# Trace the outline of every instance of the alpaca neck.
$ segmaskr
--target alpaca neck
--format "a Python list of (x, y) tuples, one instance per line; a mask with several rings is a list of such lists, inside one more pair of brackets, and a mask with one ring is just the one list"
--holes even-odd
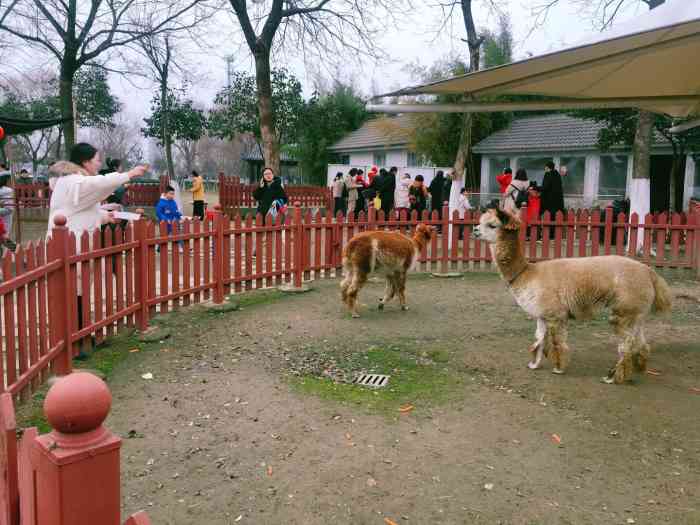
[(414, 245), (418, 252), (422, 252), (422, 251), (427, 244), (427, 240), (424, 235), (421, 235), (415, 234), (412, 239), (412, 241)]
[(511, 285), (528, 267), (528, 263), (524, 255), (518, 236), (518, 230), (501, 230), (498, 235), (498, 239), (496, 243), (491, 245), (493, 257), (495, 261), (499, 271), (504, 279)]

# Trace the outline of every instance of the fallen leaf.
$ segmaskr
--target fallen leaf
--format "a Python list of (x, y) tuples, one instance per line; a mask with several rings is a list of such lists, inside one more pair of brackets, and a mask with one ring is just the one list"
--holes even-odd
[(494, 484), (492, 483), (486, 483), (483, 488), (489, 491), (493, 489), (494, 488)]
[(406, 404), (408, 405), (403, 405), (399, 408), (399, 412), (403, 413), (407, 413), (413, 410), (414, 408), (414, 406), (410, 404)]
[(562, 440), (561, 441), (561, 437), (557, 434), (551, 434), (551, 438), (552, 442), (558, 445), (560, 445)]
[(398, 524), (389, 518), (385, 517), (384, 520), (386, 525), (396, 525)]
[(142, 374), (141, 377), (146, 380), (154, 379), (153, 378), (153, 374), (149, 372), (149, 373)]
[(164, 352), (169, 352), (173, 349), (167, 348), (163, 348), (159, 351)]
[(700, 394), (700, 388), (694, 387), (692, 387), (689, 389), (691, 393)]
[(233, 521), (237, 522), (241, 521), (241, 520), (243, 517), (243, 515), (240, 515)]
[(131, 353), (139, 352), (140, 350), (140, 348), (135, 348), (128, 351)]
[(660, 376), (661, 374), (661, 372), (655, 369), (647, 369), (646, 373), (649, 375), (656, 376)]
[(268, 476), (272, 476), (273, 470), (271, 466), (268, 466), (267, 469), (267, 474)]
[(346, 433), (345, 436), (347, 440), (351, 440), (352, 438), (351, 434), (350, 433)]
[(367, 479), (366, 483), (368, 487), (374, 487), (377, 485), (377, 481), (373, 478), (371, 478), (371, 477)]

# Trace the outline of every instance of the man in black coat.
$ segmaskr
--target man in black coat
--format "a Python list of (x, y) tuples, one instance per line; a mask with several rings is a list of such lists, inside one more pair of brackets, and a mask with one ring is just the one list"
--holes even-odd
[(555, 220), (555, 214), (559, 211), (564, 211), (565, 207), (564, 202), (563, 185), (561, 176), (554, 166), (554, 163), (550, 161), (545, 164), (545, 173), (541, 189), (541, 211), (542, 215), (546, 211), (550, 211), (551, 220)]
[(440, 218), (442, 217), (442, 213), (443, 201), (446, 200), (444, 196), (445, 182), (444, 174), (442, 170), (438, 171), (428, 187), (428, 191), (431, 195), (432, 209), (433, 211), (437, 210)]
[(388, 173), (384, 173), (379, 184), (379, 194), (381, 201), (381, 208), (385, 214), (385, 218), (388, 218), (390, 212), (394, 207), (394, 195), (396, 187), (396, 178), (398, 171), (398, 167), (391, 167)]

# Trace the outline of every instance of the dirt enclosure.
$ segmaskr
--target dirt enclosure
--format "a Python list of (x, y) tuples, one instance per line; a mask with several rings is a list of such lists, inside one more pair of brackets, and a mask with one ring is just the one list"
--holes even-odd
[[(146, 509), (154, 524), (470, 524), (700, 524), (700, 302), (700, 285), (672, 276), (673, 292), (681, 294), (670, 317), (652, 320), (647, 327), (653, 350), (650, 365), (658, 375), (641, 375), (622, 387), (599, 382), (617, 355), (606, 320), (571, 325), (570, 341), (574, 354), (567, 375), (554, 376), (549, 365), (533, 373), (525, 367), (535, 326), (515, 304), (496, 275), (472, 272), (459, 279), (444, 280), (421, 275), (411, 276), (408, 287), (409, 312), (401, 312), (395, 303), (382, 312), (375, 310), (384, 284), (371, 282), (360, 295), (364, 317), (354, 321), (340, 306), (337, 281), (316, 282), (311, 293), (285, 297), (276, 292), (255, 292), (242, 296), (242, 310), (214, 315), (193, 306), (159, 320), (173, 335), (162, 342), (143, 345), (116, 368), (110, 383), (114, 398), (109, 428), (123, 436), (122, 471), (124, 512)], [(362, 370), (391, 375), (388, 387), (374, 391), (346, 384)]]

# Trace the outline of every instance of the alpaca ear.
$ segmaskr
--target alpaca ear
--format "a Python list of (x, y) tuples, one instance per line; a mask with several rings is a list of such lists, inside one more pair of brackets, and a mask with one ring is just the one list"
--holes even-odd
[(500, 208), (496, 208), (497, 217), (503, 225), (503, 229), (508, 230), (519, 230), (519, 223), (514, 216)]

